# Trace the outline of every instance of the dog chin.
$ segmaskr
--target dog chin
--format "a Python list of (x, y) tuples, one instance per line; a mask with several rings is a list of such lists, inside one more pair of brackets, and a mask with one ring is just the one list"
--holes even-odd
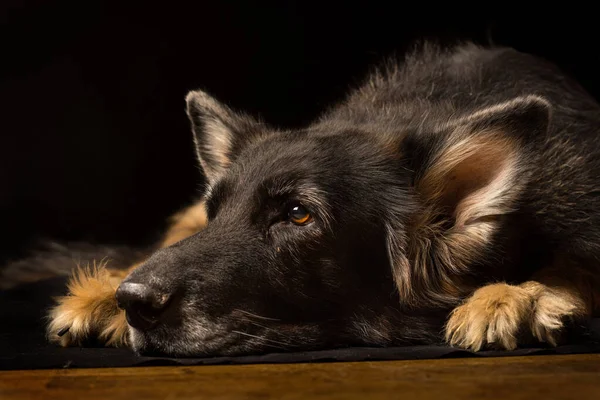
[(235, 335), (218, 325), (212, 326), (208, 330), (205, 325), (196, 323), (191, 326), (189, 324), (185, 330), (180, 330), (160, 328), (146, 332), (141, 331), (129, 326), (129, 342), (133, 350), (139, 355), (146, 356), (201, 357), (227, 355), (232, 355), (236, 353), (237, 343), (234, 343)]

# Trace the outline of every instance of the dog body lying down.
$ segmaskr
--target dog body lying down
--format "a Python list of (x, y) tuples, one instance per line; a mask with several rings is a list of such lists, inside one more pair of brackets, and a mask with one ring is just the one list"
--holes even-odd
[(231, 355), (288, 350), (305, 350), (344, 346), (381, 346), (444, 343), (476, 350), (489, 346), (510, 349), (533, 340), (556, 345), (566, 321), (583, 321), (598, 311), (600, 286), (600, 143), (596, 134), (600, 121), (600, 106), (582, 89), (550, 64), (508, 48), (485, 49), (469, 44), (446, 50), (427, 44), (406, 58), (401, 65), (392, 64), (370, 76), (363, 85), (305, 129), (281, 132), (247, 115), (238, 114), (202, 91), (190, 92), (186, 100), (198, 156), (208, 183), (201, 201), (177, 215), (158, 250), (127, 270), (101, 268), (76, 273), (69, 285), (70, 291), (50, 313), (49, 338), (64, 345), (77, 345), (96, 337), (110, 345), (128, 345), (138, 352), (176, 355)]

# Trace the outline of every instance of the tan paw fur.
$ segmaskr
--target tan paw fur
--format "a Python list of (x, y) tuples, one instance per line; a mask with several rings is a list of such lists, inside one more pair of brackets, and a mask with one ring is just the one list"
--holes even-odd
[(536, 282), (528, 282), (519, 286), (515, 286), (502, 283), (494, 284), (480, 288), (464, 303), (452, 312), (446, 326), (446, 341), (453, 346), (478, 351), (486, 346), (508, 350), (515, 349), (520, 343), (520, 338), (534, 337), (538, 340), (555, 346), (562, 331), (564, 319), (575, 315), (583, 306), (582, 302), (570, 293), (559, 288), (550, 288)]
[(492, 284), (479, 289), (462, 305), (456, 308), (452, 313), (446, 327), (446, 339), (451, 345), (478, 351), (486, 344), (493, 344), (506, 349), (514, 349), (517, 345), (517, 335), (519, 330), (530, 318), (532, 309), (531, 304), (531, 297), (525, 289), (504, 284)]
[(525, 287), (531, 292), (535, 299), (530, 325), (532, 334), (538, 341), (547, 343), (556, 346), (566, 318), (572, 318), (581, 315), (585, 312), (585, 305), (583, 301), (572, 295), (572, 293), (564, 290), (549, 288), (542, 285), (537, 285), (525, 284)]
[(73, 275), (68, 285), (69, 295), (56, 298), (57, 304), (50, 312), (49, 317), (50, 321), (47, 328), (48, 339), (63, 346), (80, 345), (90, 339), (98, 339), (107, 346), (119, 346), (126, 345), (128, 328), (124, 312), (118, 308), (114, 293), (120, 282), (124, 277), (123, 271), (113, 271), (106, 269), (103, 264), (92, 268), (78, 268)]

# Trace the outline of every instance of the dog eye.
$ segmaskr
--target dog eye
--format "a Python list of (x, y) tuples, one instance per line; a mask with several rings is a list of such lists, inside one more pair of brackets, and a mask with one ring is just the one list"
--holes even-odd
[(288, 214), (290, 220), (295, 224), (300, 225), (304, 225), (311, 221), (312, 217), (308, 210), (304, 207), (300, 205), (294, 205), (289, 209)]

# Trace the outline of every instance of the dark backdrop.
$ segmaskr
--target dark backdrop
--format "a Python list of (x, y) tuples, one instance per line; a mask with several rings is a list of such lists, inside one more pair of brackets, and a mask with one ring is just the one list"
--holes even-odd
[(0, 6), (0, 187), (0, 260), (19, 255), (35, 238), (49, 237), (61, 240), (86, 239), (95, 241), (142, 244), (162, 228), (166, 217), (193, 198), (203, 180), (195, 162), (183, 98), (188, 90), (202, 87), (230, 105), (259, 115), (275, 125), (289, 127), (304, 124), (331, 102), (341, 98), (349, 87), (361, 81), (369, 66), (394, 52), (402, 52), (416, 39), (426, 36), (448, 40), (459, 38), (509, 45), (554, 61), (576, 77), (594, 96), (600, 95), (597, 23), (586, 22), (585, 15), (595, 16), (593, 8), (574, 10), (572, 18), (566, 13), (569, 3), (561, 4), (560, 16), (538, 8), (525, 17), (523, 8), (502, 9), (489, 2), (485, 9), (441, 10), (432, 4), (400, 2), (397, 6), (369, 1), (340, 3), (299, 1), (251, 2), (196, 1), (194, 6), (182, 6), (165, 0), (156, 5), (129, 2), (69, 1), (28, 1), (4, 0)]

